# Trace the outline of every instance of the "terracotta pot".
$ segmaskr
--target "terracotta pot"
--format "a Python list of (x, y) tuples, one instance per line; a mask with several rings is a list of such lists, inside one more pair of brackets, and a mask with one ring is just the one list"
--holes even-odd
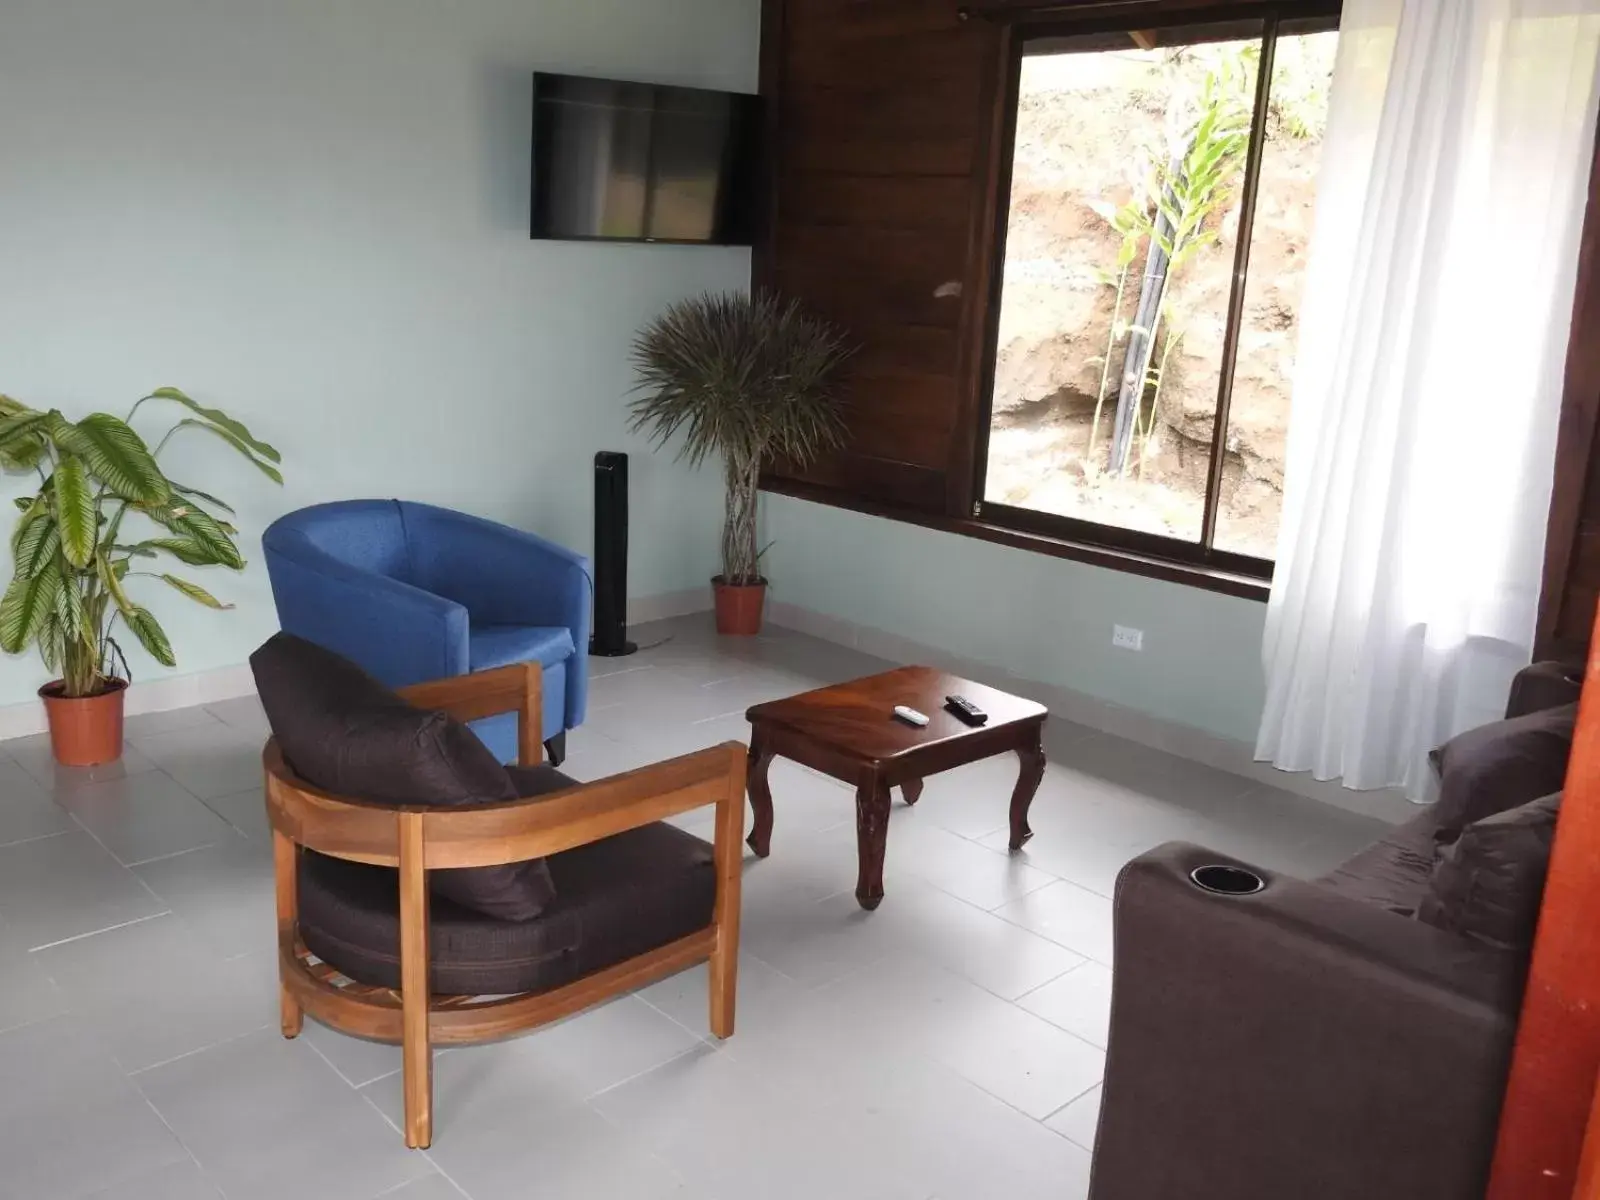
[(46, 708), (54, 756), (59, 763), (69, 766), (92, 766), (116, 761), (122, 756), (124, 704), (126, 680), (111, 680), (106, 690), (93, 696), (69, 698), (62, 695), (63, 681), (56, 680), (39, 688), (39, 694)]
[(725, 582), (723, 575), (712, 579), (714, 595), (717, 633), (725, 635), (752, 636), (760, 633), (765, 593), (768, 584), (764, 579), (752, 584), (736, 585)]

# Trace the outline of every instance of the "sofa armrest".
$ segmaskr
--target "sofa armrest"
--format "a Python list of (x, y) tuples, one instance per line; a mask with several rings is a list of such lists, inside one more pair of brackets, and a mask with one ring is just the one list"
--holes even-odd
[(346, 656), (393, 688), (468, 671), (468, 611), (458, 603), (380, 574), (354, 569), (301, 539), (301, 543), (267, 548), (266, 559), (281, 628)]
[(1212, 895), (1191, 882), (1190, 871), (1205, 864), (1245, 865), (1201, 847), (1171, 843), (1132, 861), (1118, 879), (1114, 914), (1116, 966), (1107, 1070), (1091, 1197), (1095, 1200), (1169, 1200), (1218, 1195), (1326, 1200), (1401, 1195), (1411, 1200), (1465, 1200), (1482, 1194), (1510, 1052), (1521, 985), (1518, 965), (1426, 925), (1321, 887), (1250, 866), (1267, 886), (1249, 897)]
[(1563, 706), (1577, 701), (1582, 691), (1585, 669), (1583, 664), (1543, 661), (1523, 668), (1514, 676), (1510, 691), (1505, 715), (1509, 719), (1535, 712)]

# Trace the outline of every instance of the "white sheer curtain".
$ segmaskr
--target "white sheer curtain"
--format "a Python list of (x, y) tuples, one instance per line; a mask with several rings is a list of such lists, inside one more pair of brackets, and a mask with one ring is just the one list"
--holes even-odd
[(1303, 306), (1280, 542), (1263, 646), (1268, 692), (1256, 757), (1358, 788), (1403, 785), (1414, 799), (1426, 795), (1430, 747), (1503, 708), (1508, 678), (1531, 654), (1562, 378), (1595, 125), (1600, 0), (1346, 0), (1321, 168), (1315, 231)]

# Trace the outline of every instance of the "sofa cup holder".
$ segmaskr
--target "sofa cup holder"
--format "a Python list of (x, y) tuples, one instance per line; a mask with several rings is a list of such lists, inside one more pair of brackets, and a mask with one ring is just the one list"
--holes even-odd
[(1242, 867), (1217, 864), (1199, 866), (1190, 872), (1190, 879), (1197, 887), (1214, 894), (1234, 897), (1252, 895), (1263, 891), (1266, 886), (1265, 880), (1253, 871)]

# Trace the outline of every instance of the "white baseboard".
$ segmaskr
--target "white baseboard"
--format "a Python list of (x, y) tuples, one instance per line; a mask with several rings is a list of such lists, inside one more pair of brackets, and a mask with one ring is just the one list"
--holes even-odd
[(708, 582), (701, 587), (629, 599), (627, 607), (627, 621), (630, 626), (711, 610), (713, 606), (712, 585)]
[(1060, 718), (1352, 812), (1396, 824), (1416, 815), (1416, 808), (1396, 789), (1360, 792), (1312, 779), (1308, 774), (1288, 773), (1254, 760), (1252, 745), (1129, 708), (1062, 686), (1025, 679), (891, 632), (829, 616), (789, 603), (769, 600), (767, 615), (771, 623), (897, 662), (927, 664), (1001, 689), (1017, 692), (1045, 705)]
[[(134, 683), (126, 692), (125, 711), (128, 716), (213, 703), (255, 694), (254, 680), (247, 663), (212, 670)], [(706, 587), (633, 598), (628, 602), (628, 621), (633, 625), (712, 609), (712, 599), (709, 583)], [(0, 741), (45, 732), (47, 727), (43, 704), (33, 700), (0, 707)]]
[[(158, 712), (212, 703), (255, 694), (254, 680), (247, 663), (206, 671), (135, 683), (125, 692), (125, 714), (130, 715)], [(43, 702), (34, 700), (0, 707), (0, 741), (45, 732), (47, 727)]]

